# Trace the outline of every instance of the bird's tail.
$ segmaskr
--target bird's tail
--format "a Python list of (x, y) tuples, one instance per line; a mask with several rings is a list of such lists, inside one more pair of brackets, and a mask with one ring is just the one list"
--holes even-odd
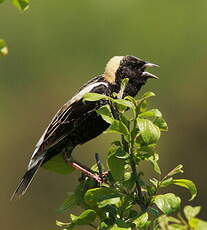
[(44, 158), (38, 162), (35, 166), (30, 169), (25, 173), (16, 189), (11, 197), (10, 201), (11, 200), (12, 200), (17, 197), (18, 198), (19, 198), (23, 195), (24, 195), (33, 179), (38, 170), (42, 163), (44, 159)]

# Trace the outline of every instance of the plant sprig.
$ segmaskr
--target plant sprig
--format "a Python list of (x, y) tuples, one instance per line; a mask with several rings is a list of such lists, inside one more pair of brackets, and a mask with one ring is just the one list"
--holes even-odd
[[(17, 8), (18, 10), (22, 12), (27, 10), (29, 7), (29, 0), (13, 0), (11, 1), (13, 5), (13, 6)], [(5, 41), (6, 40), (0, 39), (0, 56), (6, 56), (8, 53), (8, 48)], [(6, 0), (0, 0), (0, 4), (4, 2)]]
[[(120, 139), (112, 143), (108, 152), (107, 161), (105, 166), (106, 172), (104, 176), (104, 183), (100, 185), (90, 178), (86, 177), (82, 177), (74, 192), (69, 194), (59, 210), (62, 212), (68, 212), (72, 207), (79, 206), (84, 210), (79, 216), (71, 215), (71, 220), (67, 223), (57, 222), (58, 226), (64, 229), (72, 229), (77, 226), (83, 225), (87, 225), (100, 230), (105, 230), (109, 229), (114, 230), (152, 229), (155, 230), (194, 229), (203, 230), (202, 226), (206, 226), (207, 223), (195, 217), (200, 212), (200, 207), (185, 206), (184, 211), (184, 218), (179, 213), (177, 218), (170, 216), (176, 214), (180, 210), (181, 198), (172, 193), (160, 193), (160, 188), (165, 188), (172, 184), (189, 189), (191, 196), (191, 200), (195, 198), (197, 191), (193, 182), (186, 179), (175, 179), (174, 176), (183, 172), (182, 165), (179, 165), (163, 177), (158, 163), (159, 155), (156, 150), (156, 147), (163, 131), (168, 131), (168, 126), (161, 113), (157, 108), (149, 109), (147, 103), (149, 99), (156, 95), (151, 92), (145, 93), (142, 97), (137, 100), (131, 97), (122, 98), (124, 90), (128, 80), (123, 80), (120, 93), (111, 97), (93, 93), (89, 93), (84, 96), (83, 100), (88, 101), (107, 100), (109, 103), (98, 109), (97, 112), (110, 126), (105, 133), (115, 133), (120, 135)], [(155, 172), (162, 179), (152, 178), (144, 178), (144, 174), (139, 167), (142, 162), (150, 162)]]

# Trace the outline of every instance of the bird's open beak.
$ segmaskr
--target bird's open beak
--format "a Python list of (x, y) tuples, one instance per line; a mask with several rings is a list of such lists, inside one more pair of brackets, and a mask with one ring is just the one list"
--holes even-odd
[[(143, 77), (150, 78), (159, 79), (159, 77), (157, 77), (157, 76), (146, 71), (145, 70), (142, 74)], [(148, 63), (144, 64), (143, 68), (144, 66), (144, 68), (159, 67), (159, 65), (147, 62)]]
[(144, 64), (144, 67), (147, 68), (155, 67), (159, 67), (159, 65), (151, 63), (147, 62), (149, 63)]

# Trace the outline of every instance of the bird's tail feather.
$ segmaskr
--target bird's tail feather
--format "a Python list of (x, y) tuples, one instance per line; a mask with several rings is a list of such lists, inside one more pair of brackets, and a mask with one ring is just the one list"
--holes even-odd
[(42, 163), (44, 159), (44, 158), (42, 159), (33, 167), (25, 173), (16, 189), (11, 197), (10, 201), (11, 200), (12, 200), (17, 197), (18, 198), (19, 198), (23, 195), (24, 195), (33, 179), (38, 170)]

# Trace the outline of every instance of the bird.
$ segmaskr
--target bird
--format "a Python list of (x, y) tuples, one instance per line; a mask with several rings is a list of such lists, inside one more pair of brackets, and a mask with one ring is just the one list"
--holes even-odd
[[(150, 78), (158, 79), (159, 78), (155, 75), (144, 70), (149, 67), (158, 67), (158, 65), (145, 61), (137, 57), (129, 55), (125, 56), (113, 56), (107, 63), (104, 72), (85, 83), (73, 97), (65, 103), (55, 115), (42, 135), (36, 145), (28, 165), (27, 170), (13, 194), (11, 200), (15, 197), (19, 198), (24, 195), (38, 170), (41, 166), (43, 167), (53, 160), (58, 156), (62, 163), (67, 165), (65, 160), (64, 162), (64, 154), (66, 154), (69, 159), (72, 158), (72, 151), (77, 146), (85, 143), (103, 133), (109, 126), (96, 111), (99, 108), (108, 102), (105, 100), (83, 102), (83, 96), (87, 93), (96, 93), (111, 96), (120, 91), (121, 83), (124, 78), (128, 78), (128, 83), (124, 90), (123, 97), (128, 96), (135, 97), (141, 88), (146, 82)], [(70, 163), (74, 163), (72, 159)], [(77, 166), (79, 164), (71, 166)]]

